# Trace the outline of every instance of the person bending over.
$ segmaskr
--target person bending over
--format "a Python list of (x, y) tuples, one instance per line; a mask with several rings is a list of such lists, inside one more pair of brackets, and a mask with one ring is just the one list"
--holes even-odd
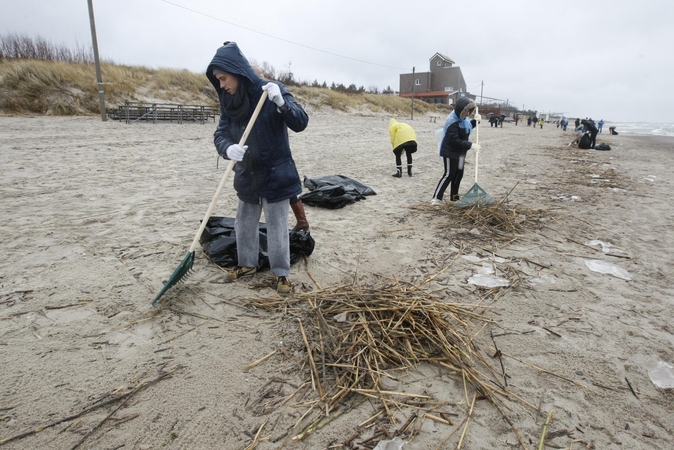
[(596, 142), (596, 137), (598, 133), (598, 130), (594, 122), (590, 119), (585, 119), (581, 121), (581, 123), (589, 133), (590, 137), (590, 148), (594, 150)]
[(393, 147), (393, 152), (395, 156), (396, 164), (396, 172), (391, 176), (399, 178), (402, 178), (402, 162), (401, 155), (404, 150), (406, 154), (407, 164), (407, 175), (412, 178), (412, 169), (413, 165), (412, 156), (417, 150), (416, 134), (413, 128), (406, 123), (398, 122), (391, 117), (388, 128), (390, 136), (390, 140)]

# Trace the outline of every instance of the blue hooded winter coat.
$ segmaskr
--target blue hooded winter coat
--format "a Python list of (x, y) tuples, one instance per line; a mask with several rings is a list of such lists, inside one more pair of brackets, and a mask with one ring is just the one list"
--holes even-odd
[[(467, 118), (470, 107), (466, 108), (471, 104), (471, 100), (466, 97), (462, 97), (456, 103), (454, 110), (447, 118), (443, 127), (445, 132), (440, 149), (440, 156), (447, 158), (458, 158), (466, 155), (467, 151), (471, 148), (472, 144), (468, 139), (472, 130), (471, 121)], [(472, 108), (474, 111), (474, 104)]]
[[(261, 198), (265, 198), (271, 203), (291, 198), (302, 193), (301, 182), (289, 147), (288, 127), (297, 133), (302, 131), (308, 126), (308, 117), (306, 113), (282, 83), (276, 82), (286, 102), (282, 111), (271, 101), (265, 102), (245, 144), (249, 147), (243, 161), (236, 163), (233, 170), (235, 174), (234, 187), (240, 200), (249, 203), (259, 203)], [(207, 69), (206, 74), (216, 90), (220, 101), (220, 122), (214, 134), (214, 143), (218, 153), (227, 160), (226, 150), (230, 145), (239, 143), (250, 118), (263, 92), (262, 86), (269, 82), (260, 78), (234, 42), (227, 42), (218, 49)], [(245, 116), (238, 119), (228, 116), (227, 107), (233, 97), (220, 87), (220, 83), (213, 73), (214, 68), (237, 76), (239, 83), (239, 90), (244, 88), (249, 101), (249, 111)]]

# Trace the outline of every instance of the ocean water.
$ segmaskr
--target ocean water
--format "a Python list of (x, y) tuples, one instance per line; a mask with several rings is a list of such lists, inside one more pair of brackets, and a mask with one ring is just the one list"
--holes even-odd
[(641, 135), (664, 136), (674, 136), (674, 123), (659, 123), (637, 122), (606, 122), (601, 133), (607, 133), (610, 126), (616, 126), (616, 131), (620, 134), (634, 134)]

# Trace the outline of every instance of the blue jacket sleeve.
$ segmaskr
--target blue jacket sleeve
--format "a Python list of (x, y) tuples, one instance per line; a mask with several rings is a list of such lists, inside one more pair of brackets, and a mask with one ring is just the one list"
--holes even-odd
[(284, 107), (278, 110), (281, 112), (284, 121), (289, 129), (295, 132), (300, 132), (307, 128), (308, 122), (308, 116), (304, 110), (296, 101), (292, 95), (285, 86), (281, 85), (281, 90), (285, 103)]
[(230, 129), (231, 125), (229, 119), (221, 107), (220, 118), (218, 126), (214, 134), (214, 143), (217, 151), (219, 155), (226, 159), (229, 159), (226, 153), (226, 149), (231, 145), (235, 143), (231, 136)]

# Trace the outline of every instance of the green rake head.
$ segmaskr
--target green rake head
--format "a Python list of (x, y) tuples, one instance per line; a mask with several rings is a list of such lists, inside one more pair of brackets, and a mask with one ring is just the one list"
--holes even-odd
[(152, 302), (152, 306), (156, 307), (157, 302), (168, 290), (179, 282), (187, 279), (192, 272), (191, 271), (194, 262), (195, 252), (188, 252), (187, 254), (175, 270), (171, 276), (165, 283), (163, 288), (157, 295)]
[(496, 201), (488, 194), (477, 184), (474, 184), (470, 190), (459, 200), (455, 203), (454, 207), (463, 207), (477, 205), (487, 205), (494, 204)]

